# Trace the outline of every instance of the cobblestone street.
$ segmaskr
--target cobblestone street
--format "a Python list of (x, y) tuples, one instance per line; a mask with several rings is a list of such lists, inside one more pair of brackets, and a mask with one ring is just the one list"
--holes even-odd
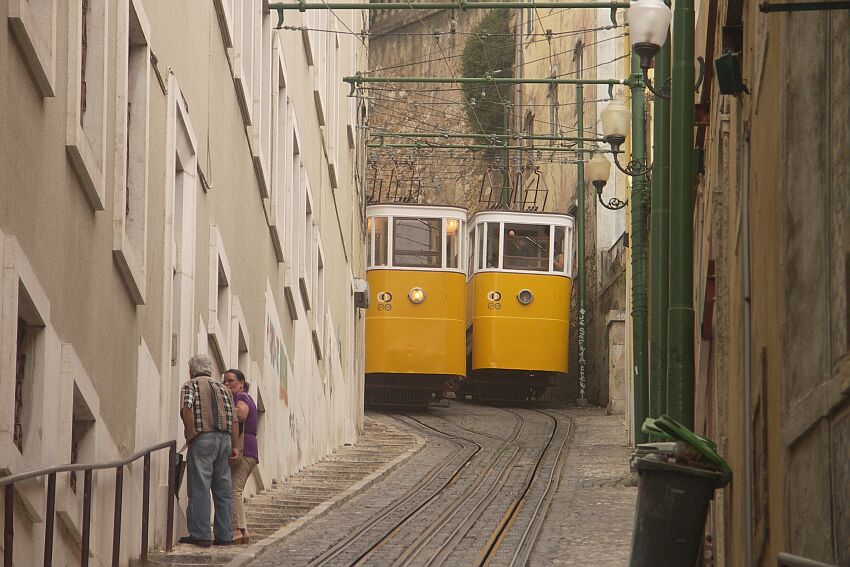
[[(544, 416), (529, 410), (510, 410), (455, 403), (449, 408), (439, 408), (411, 416), (383, 416), (427, 439), (427, 444), (394, 471), (354, 497), (305, 526), (266, 540), (262, 551), (248, 550), (234, 564), (271, 565), (349, 565), (361, 560), (368, 564), (429, 564), (466, 565), (480, 563), (482, 550), (487, 548), (511, 504), (517, 500), (523, 482), (534, 469), (530, 459), (541, 457), (540, 438), (548, 437)], [(608, 416), (599, 408), (552, 411), (572, 426), (570, 439), (565, 438), (565, 451), (547, 514), (530, 552), (529, 565), (624, 565), (628, 559), (636, 490), (631, 484), (621, 416)], [(509, 565), (521, 552), (517, 542), (524, 532), (534, 533), (528, 522), (543, 493), (542, 483), (535, 482), (527, 501), (501, 537), (491, 561), (495, 565)], [(547, 477), (551, 471), (543, 459), (538, 477)], [(461, 437), (481, 445), (477, 448), (457, 442)], [(383, 539), (383, 531), (393, 531), (392, 537)], [(444, 433), (431, 430), (423, 431), (423, 423)], [(460, 464), (471, 453), (471, 460)]]

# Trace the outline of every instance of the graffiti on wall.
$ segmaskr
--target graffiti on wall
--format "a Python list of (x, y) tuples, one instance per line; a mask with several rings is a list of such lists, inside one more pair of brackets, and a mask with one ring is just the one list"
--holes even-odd
[(279, 322), (277, 318), (277, 311), (271, 293), (267, 290), (266, 336), (265, 346), (266, 356), (266, 364), (271, 374), (278, 376), (279, 398), (288, 407), (288, 388), (289, 362), (283, 341)]

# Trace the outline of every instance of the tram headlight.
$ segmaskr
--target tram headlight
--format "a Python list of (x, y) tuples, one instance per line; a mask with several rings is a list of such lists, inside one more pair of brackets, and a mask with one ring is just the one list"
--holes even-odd
[(408, 296), (411, 302), (415, 304), (420, 304), (425, 300), (426, 296), (424, 290), (418, 287), (414, 287), (409, 292)]
[(517, 295), (517, 300), (523, 305), (527, 305), (531, 303), (534, 299), (533, 293), (527, 289), (522, 289)]

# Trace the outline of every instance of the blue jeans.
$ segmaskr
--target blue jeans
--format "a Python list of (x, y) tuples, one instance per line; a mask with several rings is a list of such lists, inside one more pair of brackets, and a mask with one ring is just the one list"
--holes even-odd
[(187, 489), (188, 496), (187, 525), (190, 536), (197, 539), (210, 540), (210, 492), (211, 490), (215, 508), (214, 525), (215, 541), (231, 541), (232, 537), (231, 523), (232, 505), (232, 491), (230, 469), (228, 461), (231, 451), (231, 433), (217, 432), (206, 432), (198, 435), (189, 446), (187, 457), (188, 472)]

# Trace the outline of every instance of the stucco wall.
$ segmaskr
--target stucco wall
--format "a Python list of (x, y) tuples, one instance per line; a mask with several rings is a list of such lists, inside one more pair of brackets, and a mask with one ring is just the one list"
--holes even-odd
[[(342, 77), (365, 65), (365, 49), (357, 33), (365, 23), (360, 13), (344, 12), (312, 37), (314, 51), (338, 29), (338, 66), (308, 64), (305, 36), (299, 31), (271, 31), (276, 14), (262, 13), (262, 2), (251, 3), (255, 26), (248, 31), (244, 19), (233, 18), (229, 34), (245, 29), (245, 43), (235, 36), (230, 47), (216, 10), (227, 2), (186, 3), (157, 0), (91, 4), (106, 7), (105, 34), (89, 31), (90, 50), (105, 53), (103, 158), (94, 153), (103, 177), (98, 191), (90, 189), (76, 170), (65, 147), (75, 119), (68, 79), (76, 76), (73, 13), (67, 2), (56, 2), (49, 61), (53, 81), (37, 80), (33, 56), (20, 38), (17, 2), (0, 2), (0, 70), (3, 79), (0, 94), (0, 240), (3, 260), (0, 329), (3, 406), (0, 423), (0, 470), (14, 473), (71, 460), (71, 425), (82, 399), (94, 425), (79, 462), (104, 461), (166, 439), (183, 440), (177, 417), (177, 390), (187, 376), (186, 359), (196, 352), (210, 352), (218, 369), (241, 366), (261, 407), (261, 462), (248, 491), (262, 490), (356, 437), (362, 418), (362, 317), (353, 304), (353, 279), (363, 276), (362, 203), (362, 140)], [(32, 327), (33, 345), (27, 372), (24, 453), (12, 444), (16, 327), (21, 308)], [(43, 487), (34, 486), (23, 497), (30, 517), (17, 505), (15, 554), (19, 561), (40, 549)], [(297, 124), (304, 174), (297, 183), (275, 170), (291, 147), (289, 121), (273, 127), (273, 103), (288, 99)], [(125, 476), (124, 560), (138, 553), (138, 519), (141, 468), (135, 464)], [(79, 505), (65, 476), (58, 481), (68, 501), (64, 532), (57, 528), (56, 563), (74, 563), (79, 552), (72, 533), (79, 528)], [(153, 543), (163, 544), (166, 459), (154, 458)], [(146, 219), (138, 255), (123, 264), (128, 216), (122, 213), (125, 191), (145, 205), (132, 201), (127, 210)], [(131, 138), (129, 168), (145, 172), (146, 192), (123, 180), (128, 96), (133, 127), (145, 123), (142, 140)], [(111, 496), (96, 500), (92, 534), (111, 533)], [(126, 47), (128, 40), (143, 50), (146, 71), (127, 84)], [(288, 86), (285, 97), (273, 92), (272, 72), (261, 76), (281, 52)], [(317, 101), (318, 81), (326, 81), (322, 110), (336, 121), (320, 125)], [(97, 558), (111, 554), (111, 540), (97, 536), (92, 543)], [(111, 494), (112, 474), (95, 474), (99, 494)], [(306, 226), (304, 193), (309, 182), (314, 227)], [(321, 249), (325, 289), (320, 293), (315, 258)], [(227, 285), (223, 295), (218, 264), (226, 265)], [(280, 129), (280, 154), (274, 152), (274, 128)], [(279, 226), (285, 241), (277, 250), (274, 226)], [(240, 103), (239, 80), (252, 92)], [(286, 22), (306, 22), (306, 16), (293, 12)], [(132, 98), (141, 80), (147, 96)]]

